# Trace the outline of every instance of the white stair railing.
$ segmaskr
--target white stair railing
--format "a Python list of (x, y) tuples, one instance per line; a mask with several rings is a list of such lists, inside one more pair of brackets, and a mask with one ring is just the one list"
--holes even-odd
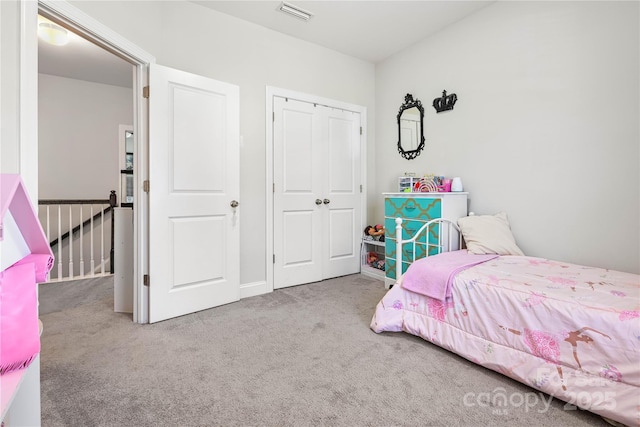
[[(115, 192), (112, 191), (109, 199), (39, 200), (39, 218), (56, 259), (56, 267), (51, 271), (49, 281), (62, 281), (113, 274), (113, 208), (116, 204)], [(109, 243), (105, 241), (105, 233), (112, 236)], [(89, 269), (86, 272), (85, 259), (88, 259)]]

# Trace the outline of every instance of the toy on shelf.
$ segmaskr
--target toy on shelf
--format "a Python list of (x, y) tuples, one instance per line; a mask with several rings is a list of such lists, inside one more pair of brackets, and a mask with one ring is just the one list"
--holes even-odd
[(424, 174), (421, 178), (409, 177), (400, 177), (399, 192), (429, 193), (459, 191), (463, 189), (453, 189), (452, 183), (456, 179), (444, 178), (446, 176), (430, 174)]
[(368, 264), (372, 267), (380, 270), (385, 271), (385, 262), (384, 260), (380, 260), (378, 256), (375, 252), (369, 252), (368, 257)]
[(431, 193), (440, 191), (439, 190), (437, 184), (432, 180), (430, 179), (424, 178), (422, 179), (416, 183), (414, 192), (426, 192)]
[(365, 239), (374, 240), (385, 241), (385, 227), (381, 224), (377, 224), (373, 226), (369, 225), (365, 227), (364, 231)]

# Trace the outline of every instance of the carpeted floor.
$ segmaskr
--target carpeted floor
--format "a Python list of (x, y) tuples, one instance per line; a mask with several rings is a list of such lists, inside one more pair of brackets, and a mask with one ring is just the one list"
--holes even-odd
[[(376, 334), (368, 328), (375, 306), (385, 292), (382, 282), (359, 275), (354, 275), (285, 289), (153, 325), (133, 324), (130, 315), (113, 313), (113, 283), (103, 280), (40, 285), (40, 310), (44, 328), (41, 357), (42, 426), (439, 426), (608, 426), (601, 418), (588, 412), (565, 409), (565, 403), (554, 399), (547, 409), (547, 396), (417, 338), (403, 333)], [(487, 396), (504, 392), (515, 403), (507, 407), (492, 407)], [(536, 405), (516, 405), (520, 397)]]

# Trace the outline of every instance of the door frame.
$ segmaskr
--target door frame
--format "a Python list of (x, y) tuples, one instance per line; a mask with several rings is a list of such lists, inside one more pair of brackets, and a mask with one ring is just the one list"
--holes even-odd
[(367, 185), (367, 107), (287, 89), (270, 86), (266, 86), (266, 96), (265, 120), (266, 126), (265, 140), (266, 150), (265, 155), (266, 159), (265, 172), (266, 170), (265, 189), (266, 212), (265, 216), (266, 244), (265, 250), (266, 256), (266, 292), (272, 292), (274, 288), (274, 272), (273, 261), (274, 253), (273, 246), (274, 242), (273, 185), (274, 180), (273, 159), (273, 121), (274, 115), (273, 98), (277, 96), (339, 109), (360, 113), (362, 131), (360, 142), (360, 157), (361, 207), (360, 229), (367, 219), (367, 205), (366, 201)]
[(26, 182), (32, 183), (33, 188), (37, 188), (38, 178), (38, 143), (37, 130), (26, 131), (38, 122), (38, 108), (37, 17), (39, 13), (132, 64), (135, 68), (133, 72), (133, 119), (135, 152), (140, 154), (135, 158), (134, 197), (136, 204), (134, 211), (134, 276), (133, 280), (134, 294), (133, 321), (137, 323), (149, 323), (148, 289), (143, 285), (143, 276), (148, 273), (148, 249), (146, 243), (148, 239), (148, 225), (145, 220), (148, 215), (148, 198), (142, 188), (143, 181), (148, 178), (148, 112), (147, 105), (142, 96), (142, 90), (148, 83), (148, 64), (157, 62), (155, 57), (93, 18), (65, 1), (47, 0), (21, 1), (21, 16), (20, 49), (21, 59), (20, 99), (21, 117), (21, 167)]

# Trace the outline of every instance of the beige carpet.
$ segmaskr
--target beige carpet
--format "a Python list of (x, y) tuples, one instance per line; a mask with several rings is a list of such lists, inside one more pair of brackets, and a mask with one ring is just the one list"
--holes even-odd
[[(415, 337), (402, 333), (375, 334), (368, 328), (375, 306), (385, 291), (381, 281), (355, 275), (281, 290), (153, 325), (133, 324), (130, 315), (113, 313), (112, 283), (103, 280), (40, 285), (41, 317), (44, 324), (41, 359), (42, 426), (52, 426), (606, 426), (600, 417), (584, 411), (564, 409), (565, 404), (554, 399), (546, 410), (538, 392)], [(502, 390), (508, 395), (540, 398), (537, 406), (497, 408), (478, 397)]]

